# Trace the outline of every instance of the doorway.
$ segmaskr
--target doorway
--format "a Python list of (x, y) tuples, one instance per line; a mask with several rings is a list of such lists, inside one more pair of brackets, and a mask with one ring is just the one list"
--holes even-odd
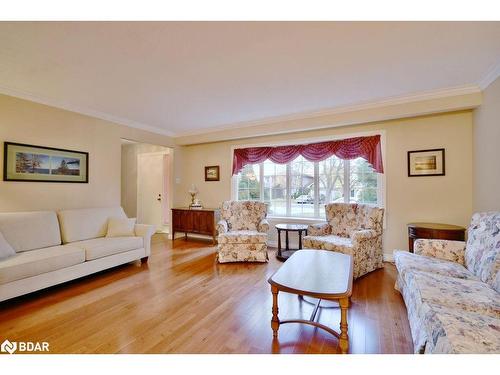
[(157, 232), (169, 234), (169, 213), (171, 197), (171, 183), (170, 178), (172, 165), (171, 161), (172, 155), (172, 150), (162, 146), (140, 143), (128, 140), (122, 140), (122, 195), (121, 199), (122, 205), (128, 217), (137, 217), (137, 223), (154, 225)]
[(158, 232), (168, 233), (168, 220), (169, 216), (168, 201), (168, 176), (169, 154), (167, 150), (166, 152), (150, 153), (138, 154), (137, 185), (137, 221), (138, 223), (155, 225)]

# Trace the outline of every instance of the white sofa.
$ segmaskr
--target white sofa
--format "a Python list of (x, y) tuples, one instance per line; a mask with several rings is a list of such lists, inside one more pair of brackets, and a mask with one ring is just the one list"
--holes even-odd
[(108, 218), (127, 218), (121, 206), (110, 208), (97, 208), (50, 211), (0, 213), (0, 231), (17, 254), (0, 261), (0, 301), (9, 299), (126, 263), (138, 260), (145, 262), (150, 254), (151, 237), (154, 232), (154, 226), (137, 224), (134, 226), (135, 236), (123, 237), (106, 237)]

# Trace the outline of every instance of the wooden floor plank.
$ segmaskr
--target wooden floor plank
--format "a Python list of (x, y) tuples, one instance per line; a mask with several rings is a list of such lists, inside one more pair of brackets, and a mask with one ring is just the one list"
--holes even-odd
[[(273, 340), (270, 326), (272, 299), (267, 279), (282, 263), (275, 259), (274, 251), (270, 250), (270, 262), (265, 264), (240, 263), (236, 264), (216, 264), (215, 259), (216, 248), (203, 241), (195, 240), (177, 240), (174, 247), (162, 235), (155, 235), (149, 263), (141, 266), (140, 262), (125, 265), (58, 286), (0, 303), (0, 333), (11, 341), (49, 341), (51, 353), (337, 353), (337, 339), (321, 329), (297, 324), (288, 324), (280, 327), (278, 340)], [(384, 268), (354, 281), (352, 303), (348, 316), (351, 353), (412, 353), (412, 346), (405, 306), (399, 293), (393, 289), (396, 273), (394, 266), (387, 263)], [(310, 302), (298, 299), (296, 295), (279, 293), (280, 319), (290, 317), (308, 319), (313, 307)], [(339, 325), (339, 308), (321, 308), (316, 320), (337, 330)]]

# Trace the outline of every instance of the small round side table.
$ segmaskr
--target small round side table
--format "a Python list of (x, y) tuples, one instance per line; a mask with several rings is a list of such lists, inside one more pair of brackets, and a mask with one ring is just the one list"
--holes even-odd
[(420, 222), (418, 223), (411, 223), (407, 224), (408, 229), (409, 247), (409, 251), (413, 253), (414, 241), (417, 239), (440, 239), (449, 240), (464, 241), (466, 228), (460, 226), (447, 224), (435, 223), (428, 223)]
[[(307, 231), (308, 225), (298, 224), (278, 224), (274, 227), (276, 227), (278, 234), (278, 246), (277, 259), (283, 261), (287, 259), (296, 251), (302, 249), (302, 235), (304, 232), (307, 236)], [(299, 241), (299, 245), (298, 249), (289, 249), (289, 232), (298, 232)], [(282, 250), (281, 241), (281, 232), (285, 230), (285, 250)]]

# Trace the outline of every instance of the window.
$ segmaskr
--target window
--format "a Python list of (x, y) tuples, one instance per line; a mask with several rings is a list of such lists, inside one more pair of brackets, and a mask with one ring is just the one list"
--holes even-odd
[(382, 183), (381, 175), (376, 173), (367, 161), (362, 158), (350, 160), (342, 160), (334, 156), (320, 162), (310, 162), (300, 156), (286, 164), (276, 164), (268, 160), (262, 163), (245, 166), (235, 178), (235, 195), (238, 200), (255, 200), (267, 202), (269, 206), (269, 216), (311, 218), (325, 218), (324, 208), (325, 204), (335, 202), (346, 202), (382, 205), (381, 197)]

